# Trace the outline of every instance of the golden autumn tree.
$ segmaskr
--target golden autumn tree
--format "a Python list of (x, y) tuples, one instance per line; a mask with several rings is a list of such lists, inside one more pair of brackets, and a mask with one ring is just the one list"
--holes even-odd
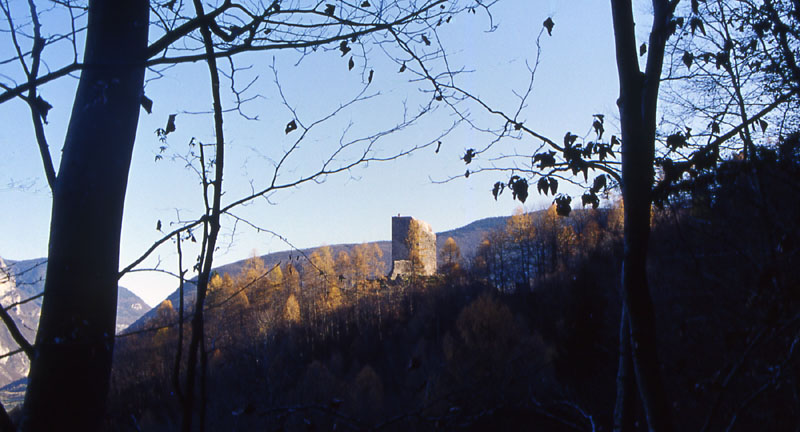
[(351, 257), (354, 273), (354, 277), (358, 289), (364, 289), (370, 286), (369, 280), (375, 278), (379, 277), (384, 275), (384, 264), (382, 260), (383, 253), (377, 244), (371, 243), (369, 244), (361, 244), (354, 246)]
[(342, 250), (337, 253), (334, 265), (334, 270), (340, 286), (343, 289), (349, 289), (355, 287), (355, 269), (353, 261), (347, 251)]
[(536, 230), (532, 213), (526, 213), (523, 208), (518, 207), (506, 223), (506, 233), (509, 244), (509, 263), (515, 270), (513, 275), (516, 285), (528, 287), (533, 276), (534, 268)]
[(299, 324), (301, 321), (301, 317), (300, 306), (296, 296), (293, 292), (288, 297), (283, 309), (283, 318), (287, 323), (294, 324)]
[(445, 242), (440, 253), (440, 256), (442, 271), (446, 273), (452, 273), (457, 271), (460, 269), (461, 251), (457, 243), (452, 237), (448, 237)]

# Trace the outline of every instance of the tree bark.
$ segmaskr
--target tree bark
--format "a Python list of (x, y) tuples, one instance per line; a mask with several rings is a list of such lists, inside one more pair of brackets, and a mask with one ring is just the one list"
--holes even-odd
[(631, 0), (611, 0), (620, 91), (619, 105), (622, 136), (622, 191), (624, 206), (624, 250), (622, 280), (623, 303), (627, 309), (633, 359), (638, 387), (649, 429), (653, 431), (668, 431), (672, 429), (671, 418), (658, 360), (654, 308), (648, 285), (646, 266), (650, 227), (651, 194), (654, 177), (656, 111), (658, 92), (666, 42), (676, 1), (653, 0), (654, 15), (645, 73), (640, 72)]
[(91, 0), (89, 10), (84, 64), (75, 98), (57, 179), (54, 186), (47, 270), (42, 310), (20, 428), (25, 431), (48, 431), (57, 430), (90, 431), (99, 429), (103, 418), (110, 376), (115, 330), (120, 237), (124, 201), (143, 87), (149, 20), (148, 0)]
[(623, 303), (620, 324), (620, 335), (619, 358), (618, 370), (616, 383), (617, 391), (614, 415), (614, 432), (629, 432), (634, 431), (635, 425), (635, 415), (634, 411), (635, 397), (635, 378), (633, 374), (633, 363), (630, 344), (630, 329), (627, 312), (625, 304)]

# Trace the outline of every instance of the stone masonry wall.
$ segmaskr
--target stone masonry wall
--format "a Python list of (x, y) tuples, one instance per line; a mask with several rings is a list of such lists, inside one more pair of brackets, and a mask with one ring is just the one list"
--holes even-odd
[(412, 269), (410, 258), (410, 253), (407, 241), (412, 221), (416, 221), (419, 225), (419, 237), (415, 243), (415, 247), (419, 248), (420, 256), (422, 263), (422, 268), (417, 270), (417, 274), (428, 276), (435, 274), (437, 269), (436, 236), (430, 225), (423, 221), (414, 219), (408, 216), (397, 216), (392, 218), (392, 270), (390, 278), (393, 279), (400, 275), (406, 276), (411, 275)]

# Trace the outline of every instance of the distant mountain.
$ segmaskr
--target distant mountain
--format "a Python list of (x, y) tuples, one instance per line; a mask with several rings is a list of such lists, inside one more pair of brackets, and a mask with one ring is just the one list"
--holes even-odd
[[(460, 247), (463, 257), (469, 259), (474, 255), (484, 236), (488, 232), (504, 226), (509, 218), (500, 216), (481, 219), (459, 228), (437, 233), (437, 251), (440, 251), (448, 237), (452, 237)], [(302, 263), (304, 255), (309, 256), (316, 248), (309, 248), (298, 251), (283, 251), (264, 255), (260, 257), (264, 262), (266, 267), (270, 268), (279, 263), (283, 264), (290, 261)], [(381, 251), (385, 271), (387, 275), (391, 269), (391, 241), (384, 240), (367, 243), (377, 245)], [(214, 269), (218, 273), (238, 274), (244, 266), (247, 260), (246, 259), (220, 266)], [(194, 280), (186, 282), (184, 297), (186, 304), (193, 303), (196, 288)], [(141, 316), (139, 320), (131, 325), (132, 330), (143, 328), (144, 324), (155, 315), (155, 308)], [(329, 246), (332, 250), (334, 258), (341, 250), (351, 253), (356, 244), (338, 244)], [(177, 308), (179, 297), (178, 289), (166, 298)]]
[[(29, 341), (33, 342), (41, 308), (41, 297), (22, 303), (26, 300), (34, 297), (43, 291), (47, 265), (47, 258), (42, 258), (20, 261), (4, 260), (0, 257), (0, 304), (4, 307), (15, 305), (8, 311), (17, 324), (21, 332)], [(144, 301), (124, 287), (119, 287), (117, 310), (117, 333), (126, 328), (151, 308)], [(29, 368), (29, 362), (23, 354), (0, 358), (0, 387), (26, 376)], [(5, 327), (0, 322), (0, 355), (14, 350), (18, 347)]]

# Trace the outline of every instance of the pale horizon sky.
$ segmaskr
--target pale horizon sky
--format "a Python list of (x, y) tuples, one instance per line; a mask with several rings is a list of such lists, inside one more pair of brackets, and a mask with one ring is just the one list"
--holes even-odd
[[(589, 130), (593, 113), (606, 113), (606, 129), (613, 133), (616, 127), (618, 89), (609, 3), (589, 0), (566, 1), (502, 1), (491, 11), (498, 30), (487, 34), (488, 20), (484, 12), (461, 15), (439, 30), (452, 67), (473, 70), (458, 82), (495, 106), (513, 111), (516, 90), (525, 90), (527, 75), (525, 61), (535, 61), (535, 40), (547, 16), (555, 22), (552, 37), (542, 36), (542, 54), (531, 98), (521, 117), (527, 126), (558, 141), (568, 130), (582, 136)], [(427, 221), (436, 232), (453, 229), (485, 217), (510, 215), (520, 204), (505, 193), (495, 202), (490, 193), (493, 182), (509, 178), (507, 173), (483, 173), (441, 184), (430, 182), (463, 174), (467, 167), (460, 159), (467, 148), (483, 148), (491, 138), (462, 126), (444, 139), (439, 154), (431, 147), (389, 163), (372, 164), (276, 194), (239, 210), (240, 215), (283, 236), (299, 248), (390, 239), (390, 217), (399, 213)], [(141, 113), (129, 181), (123, 225), (120, 268), (124, 267), (163, 235), (154, 229), (159, 219), (168, 232), (171, 222), (200, 216), (202, 209), (198, 181), (180, 160), (171, 160), (170, 155), (185, 153), (190, 138), (213, 141), (213, 126), (210, 117), (186, 113), (210, 108), (208, 73), (204, 63), (178, 66), (165, 72), (165, 77), (149, 82), (144, 92), (154, 101), (153, 114)], [(17, 100), (0, 105), (0, 115), (8, 126), (0, 130), (0, 232), (0, 257), (18, 260), (47, 256), (50, 200), (26, 105)], [(245, 195), (270, 173), (270, 164), (296, 137), (283, 131), (292, 114), (280, 103), (269, 67), (274, 54), (242, 57), (239, 66), (254, 65), (241, 73), (240, 83), (258, 75), (256, 87), (263, 96), (246, 105), (247, 114), (258, 114), (259, 121), (248, 121), (231, 112), (225, 116), (226, 156), (224, 203)], [(397, 65), (386, 61), (379, 48), (373, 47), (368, 57), (376, 73), (369, 92), (381, 95), (343, 114), (308, 140), (307, 151), (291, 165), (290, 175), (320, 162), (322, 150), (336, 144), (347, 126), (354, 135), (397, 119), (405, 100), (412, 109), (426, 97), (415, 90), (420, 83), (408, 83), (409, 75), (398, 74)], [(301, 120), (307, 122), (336, 107), (342, 99), (357, 92), (361, 78), (356, 70), (348, 71), (339, 51), (317, 52), (295, 65), (299, 55), (290, 51), (274, 53), (284, 93), (297, 110)], [(234, 228), (228, 220), (215, 261), (216, 266), (247, 258), (254, 250), (260, 255), (288, 249), (288, 245), (268, 234), (260, 234), (240, 223)], [(46, 129), (56, 167), (77, 80), (43, 86), (41, 92), (53, 106)], [(453, 120), (444, 109), (415, 128), (388, 137), (378, 145), (385, 154), (409, 144), (429, 142)], [(127, 275), (119, 282), (153, 306), (175, 289), (177, 283), (167, 275), (152, 272)], [(175, 112), (177, 131), (170, 135), (164, 160), (154, 161), (161, 145), (153, 131)], [(173, 271), (177, 255), (169, 241), (146, 264)], [(523, 153), (540, 144), (526, 137), (519, 141), (505, 141), (492, 154)], [(534, 184), (526, 209), (545, 208), (553, 198), (536, 195)], [(191, 249), (184, 257), (184, 269), (195, 264)], [(0, 53), (6, 58), (11, 45), (6, 40), (0, 47)], [(475, 118), (485, 122), (484, 112), (470, 109)]]

